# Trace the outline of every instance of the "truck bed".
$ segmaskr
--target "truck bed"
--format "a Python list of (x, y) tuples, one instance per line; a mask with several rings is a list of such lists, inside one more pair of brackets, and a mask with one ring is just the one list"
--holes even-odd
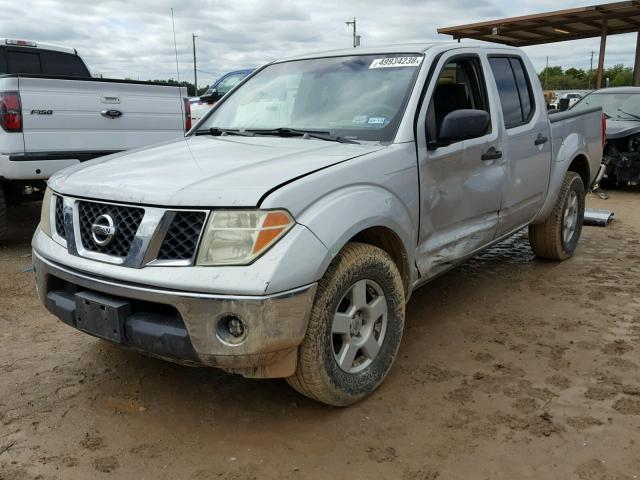
[[(183, 136), (185, 128), (185, 114), (183, 102), (186, 92), (185, 88), (161, 84), (124, 80), (14, 74), (0, 76), (0, 92), (19, 92), (22, 113), (22, 132), (0, 132), (0, 150), (5, 156), (0, 164), (0, 176), (7, 178), (45, 178), (54, 171), (69, 164), (107, 154), (160, 142)], [(51, 161), (45, 168), (34, 168), (34, 163), (21, 168), (18, 163)]]
[(590, 161), (590, 183), (584, 187), (589, 188), (598, 171), (602, 155), (602, 110), (598, 106), (591, 109), (579, 111), (571, 110), (549, 114), (549, 120), (551, 125), (553, 153), (552, 157), (557, 163), (571, 160), (564, 157), (568, 155), (575, 156), (576, 149), (581, 150)]

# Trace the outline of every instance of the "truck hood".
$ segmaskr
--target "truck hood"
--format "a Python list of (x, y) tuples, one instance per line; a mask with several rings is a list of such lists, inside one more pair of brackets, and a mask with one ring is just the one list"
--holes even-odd
[(611, 119), (607, 119), (606, 134), (606, 138), (609, 140), (623, 138), (630, 135), (636, 134), (640, 132), (640, 122), (638, 121), (617, 120)]
[(60, 194), (119, 202), (161, 206), (192, 207), (252, 207), (257, 205), (265, 194), (283, 184), (329, 166), (385, 148), (378, 144), (346, 144), (314, 139), (270, 137), (192, 136), (158, 145), (108, 156), (66, 169), (50, 179), (49, 186)]

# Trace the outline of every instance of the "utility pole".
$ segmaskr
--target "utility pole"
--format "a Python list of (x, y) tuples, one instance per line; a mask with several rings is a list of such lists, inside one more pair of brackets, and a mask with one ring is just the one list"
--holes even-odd
[(195, 91), (194, 96), (198, 96), (197, 74), (197, 69), (196, 52), (196, 48), (195, 39), (198, 37), (194, 34), (192, 34), (193, 48), (193, 53), (194, 75), (194, 87)]
[(545, 78), (545, 85), (544, 89), (547, 90), (548, 88), (548, 80), (549, 62), (549, 58), (547, 55), (546, 59)]
[(360, 36), (357, 35), (357, 31), (356, 18), (354, 16), (353, 21), (349, 21), (345, 22), (348, 27), (351, 26), (353, 27), (353, 46), (355, 49), (358, 45), (359, 47), (360, 40)]

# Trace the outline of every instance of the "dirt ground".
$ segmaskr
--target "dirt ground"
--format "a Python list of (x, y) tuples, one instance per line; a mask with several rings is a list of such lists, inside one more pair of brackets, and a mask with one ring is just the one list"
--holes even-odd
[(248, 380), (214, 370), (183, 367), (124, 351), (73, 330), (46, 313), (37, 300), (30, 265), (30, 236), (38, 217), (37, 204), (13, 210), (11, 239), (0, 250), (0, 480), (117, 478), (128, 479), (388, 479), (411, 480), (457, 479), (635, 479), (640, 471), (640, 192), (612, 192), (609, 200), (589, 197), (588, 205), (615, 210), (616, 220), (609, 228), (586, 227), (576, 256), (562, 264), (535, 260), (522, 234), (416, 291), (408, 306), (407, 326), (397, 362), (385, 383), (373, 396), (347, 409), (329, 408), (297, 395), (283, 380)]

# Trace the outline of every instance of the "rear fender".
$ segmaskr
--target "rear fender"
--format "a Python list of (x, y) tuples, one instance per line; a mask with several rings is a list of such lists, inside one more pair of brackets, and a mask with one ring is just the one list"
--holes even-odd
[[(555, 159), (551, 166), (549, 185), (547, 196), (542, 208), (531, 223), (536, 224), (542, 223), (548, 218), (555, 204), (563, 181), (574, 159), (580, 156), (588, 158), (588, 153), (583, 137), (575, 132), (562, 139), (553, 139), (561, 144)], [(590, 172), (590, 178), (594, 173)], [(589, 169), (588, 163), (586, 168)], [(585, 189), (589, 188), (588, 184)]]

